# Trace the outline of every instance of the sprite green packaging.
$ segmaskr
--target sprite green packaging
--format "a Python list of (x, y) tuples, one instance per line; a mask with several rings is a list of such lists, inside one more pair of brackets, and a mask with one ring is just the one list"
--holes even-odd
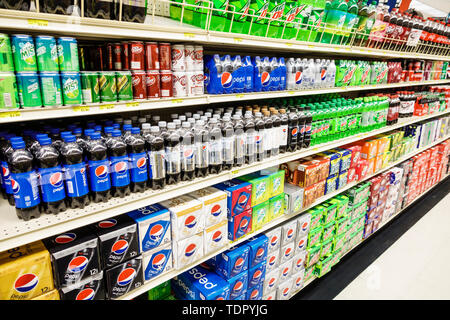
[(229, 11), (234, 12), (228, 15), (232, 23), (231, 28), (231, 32), (236, 33), (244, 34), (248, 34), (250, 25), (248, 16), (251, 0), (231, 0), (229, 4)]
[(251, 0), (250, 8), (253, 11), (252, 14), (257, 17), (251, 17), (251, 23), (252, 21), (250, 32), (251, 35), (260, 36), (266, 36), (268, 18), (266, 17), (269, 9), (269, 0)]
[(0, 110), (9, 109), (15, 109), (19, 107), (19, 100), (17, 86), (16, 77), (13, 72), (0, 72)]
[(12, 50), (10, 40), (8, 35), (6, 34), (0, 34), (0, 72), (10, 72), (14, 71), (14, 67), (12, 54)]

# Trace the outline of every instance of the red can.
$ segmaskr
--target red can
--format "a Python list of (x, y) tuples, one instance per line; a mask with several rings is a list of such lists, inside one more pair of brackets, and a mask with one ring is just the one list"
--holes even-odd
[(133, 99), (136, 100), (140, 100), (147, 99), (146, 75), (146, 71), (132, 71), (132, 77), (133, 95)]
[(147, 96), (149, 98), (159, 98), (160, 96), (160, 74), (158, 70), (149, 70), (151, 71), (147, 71), (146, 76)]
[(104, 58), (104, 50), (102, 46), (97, 46), (93, 55), (94, 57), (94, 64), (97, 68), (93, 70), (105, 71), (106, 69), (106, 64)]
[(106, 69), (110, 71), (112, 71), (114, 70), (113, 61), (113, 44), (109, 43), (108, 43), (106, 47)]
[(116, 71), (119, 71), (123, 70), (122, 65), (122, 47), (120, 43), (114, 43), (113, 46), (113, 50), (114, 58), (113, 56), (114, 63), (114, 67)]
[(159, 50), (158, 43), (154, 42), (146, 42), (145, 45), (145, 56), (146, 70), (158, 70), (160, 69), (159, 56)]
[(159, 54), (160, 70), (171, 70), (171, 64), (172, 66), (171, 57), (171, 47), (170, 43), (160, 43), (159, 46)]
[(129, 46), (128, 42), (124, 41), (122, 43), (121, 41), (122, 51), (122, 66), (123, 70), (129, 70)]
[(172, 71), (168, 70), (162, 70), (160, 73), (160, 91), (161, 97), (173, 97), (173, 75)]
[(133, 70), (144, 70), (145, 66), (145, 59), (144, 46), (143, 42), (137, 41), (133, 41), (129, 43), (130, 57), (130, 69)]

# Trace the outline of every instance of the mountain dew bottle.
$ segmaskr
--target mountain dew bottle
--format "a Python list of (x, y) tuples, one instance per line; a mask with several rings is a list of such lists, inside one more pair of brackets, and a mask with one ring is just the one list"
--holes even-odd
[(343, 28), (345, 21), (348, 8), (347, 2), (344, 0), (327, 0), (325, 7), (325, 29), (320, 29), (324, 31), (316, 36), (316, 41), (323, 43), (327, 43), (340, 44), (342, 39), (343, 32)]
[(252, 15), (257, 16), (250, 19), (252, 23), (250, 31), (250, 35), (261, 36), (266, 36), (268, 18), (267, 15), (269, 8), (269, 0), (251, 0), (250, 9), (253, 9)]
[(268, 11), (269, 19), (269, 25), (268, 29), (267, 36), (273, 38), (281, 38), (283, 30), (283, 22), (282, 20), (286, 2), (285, 0), (270, 0), (269, 5), (269, 13)]
[(354, 0), (349, 0), (348, 3), (348, 11), (346, 14), (346, 16), (343, 28), (343, 35), (342, 44), (348, 44), (350, 41), (350, 35), (353, 35), (354, 28), (355, 28), (357, 24), (359, 19), (358, 12), (358, 6), (356, 1)]
[(306, 24), (306, 28), (302, 28), (297, 35), (297, 40), (314, 42), (316, 40), (318, 32), (323, 23), (324, 19), (325, 11), (326, 0), (316, 0), (318, 1), (310, 0), (299, 0), (299, 6), (305, 6), (303, 10), (302, 10), (304, 18), (303, 19), (303, 23)]
[(282, 19), (284, 23), (284, 29), (282, 37), (284, 39), (293, 39), (296, 37), (298, 29), (303, 20), (301, 15), (299, 6), (298, 1), (294, 0), (295, 1), (286, 1), (283, 15)]
[(229, 10), (235, 13), (229, 14), (228, 18), (230, 19), (232, 18), (231, 32), (236, 33), (244, 34), (248, 34), (250, 25), (248, 16), (251, 0), (231, 0), (230, 3)]

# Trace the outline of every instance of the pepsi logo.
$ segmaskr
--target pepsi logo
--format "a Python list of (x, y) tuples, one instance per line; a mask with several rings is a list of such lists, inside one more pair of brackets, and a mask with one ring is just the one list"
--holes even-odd
[(96, 168), (95, 169), (95, 174), (98, 178), (102, 179), (106, 177), (108, 174), (108, 170), (106, 166), (107, 165), (101, 165)]
[(259, 281), (261, 279), (262, 275), (262, 271), (260, 270), (256, 270), (252, 277), (252, 280), (255, 282)]
[(271, 256), (268, 261), (269, 265), (269, 266), (273, 266), (276, 262), (277, 259), (276, 256)]
[(157, 224), (153, 226), (152, 227), (149, 232), (151, 240), (158, 241), (161, 237), (163, 233), (164, 229), (164, 228), (161, 224)]
[(275, 234), (270, 240), (270, 243), (271, 247), (275, 247), (278, 243), (278, 238)]
[(129, 244), (126, 240), (121, 239), (121, 240), (116, 241), (113, 245), (111, 250), (113, 254), (114, 253), (120, 255), (127, 251)]
[(2, 169), (2, 173), (4, 178), (8, 179), (10, 175), (10, 172), (8, 167), (3, 166)]
[(185, 250), (185, 256), (190, 257), (196, 253), (197, 248), (196, 244), (190, 244), (190, 246), (189, 244)]
[(282, 295), (285, 297), (289, 295), (290, 288), (285, 288), (284, 290), (283, 288)]
[(77, 256), (70, 261), (67, 268), (69, 272), (77, 273), (83, 271), (87, 266), (89, 261), (86, 257), (82, 256)]
[(127, 268), (122, 271), (121, 272), (117, 278), (117, 284), (121, 286), (125, 286), (132, 282), (134, 278), (136, 275), (136, 270), (132, 268)]
[(138, 158), (136, 162), (137, 168), (141, 169), (145, 169), (146, 167), (146, 163), (147, 161), (145, 157)]
[(151, 263), (152, 267), (157, 270), (161, 270), (163, 267), (166, 261), (166, 255), (160, 253), (156, 255), (155, 255), (152, 260)]
[(54, 187), (60, 187), (63, 183), (63, 177), (61, 172), (57, 172), (52, 174), (49, 180), (50, 184)]
[(20, 189), (20, 187), (19, 183), (15, 180), (11, 178), (10, 180), (11, 182), (11, 187), (14, 194), (15, 194), (19, 193)]
[(109, 220), (105, 220), (98, 223), (98, 227), (104, 229), (110, 228), (113, 227), (117, 224), (117, 220), (113, 219), (107, 219)]
[(238, 204), (242, 207), (246, 205), (248, 200), (248, 197), (245, 195), (241, 195), (238, 199)]
[(274, 296), (270, 295), (268, 296), (267, 296), (266, 300), (271, 300), (274, 298), (272, 297)]
[(224, 297), (220, 296), (221, 297), (218, 297), (214, 300), (225, 300)]
[(213, 206), (211, 210), (211, 215), (215, 217), (217, 217), (222, 213), (221, 206), (218, 204), (217, 204)]
[(301, 71), (297, 71), (295, 75), (295, 83), (297, 84), (301, 84), (302, 80), (302, 73)]
[(302, 231), (307, 231), (309, 226), (309, 223), (308, 222), (304, 222), (302, 225)]
[(262, 139), (263, 138), (259, 135), (256, 135), (255, 138), (257, 144), (261, 143)]
[(238, 271), (239, 272), (242, 268), (244, 264), (245, 260), (241, 257), (239, 257), (235, 262), (234, 266), (234, 270)]
[(39, 281), (39, 278), (35, 275), (31, 273), (30, 273), (19, 276), (14, 283), (14, 289), (19, 292), (21, 293), (25, 293), (30, 291), (34, 289), (37, 285)]
[(223, 233), (219, 230), (220, 231), (216, 231), (213, 235), (212, 240), (217, 243), (221, 241), (223, 237), (222, 234)]
[(254, 289), (251, 293), (250, 296), (250, 300), (254, 300), (258, 297), (259, 293), (259, 290), (258, 289)]
[(299, 268), (303, 266), (303, 258), (299, 258), (296, 263), (296, 267)]
[(268, 287), (270, 288), (274, 287), (274, 286), (276, 282), (276, 279), (277, 278), (273, 277), (269, 279), (268, 283)]
[(247, 219), (242, 219), (239, 226), (239, 230), (246, 231), (249, 224), (249, 220)]
[(86, 288), (82, 290), (77, 294), (75, 301), (76, 300), (93, 300), (93, 299), (95, 295), (95, 291), (91, 288)]
[(287, 233), (287, 239), (291, 239), (292, 238), (294, 234), (294, 230), (291, 228), (290, 228)]
[(323, 82), (326, 78), (326, 72), (327, 70), (326, 69), (322, 69), (321, 72), (321, 79)]
[(291, 135), (294, 137), (296, 137), (298, 132), (298, 129), (297, 128), (293, 128), (291, 132)]
[(259, 260), (260, 259), (264, 256), (265, 251), (264, 248), (258, 248), (258, 249), (256, 253), (255, 258)]
[(285, 250), (284, 254), (286, 258), (287, 256), (287, 258), (291, 255), (292, 251), (292, 249), (293, 248), (289, 247)]
[(270, 80), (270, 74), (267, 72), (263, 72), (261, 76), (261, 83), (263, 86), (267, 86), (269, 84)]
[(289, 273), (289, 267), (287, 267), (282, 270), (282, 275), (283, 277), (287, 277)]
[(232, 83), (232, 77), (231, 73), (227, 72), (223, 72), (221, 78), (221, 83), (224, 88), (228, 88), (231, 87)]
[(298, 242), (297, 246), (300, 250), (301, 249), (305, 246), (305, 241), (306, 240), (302, 239)]
[(184, 158), (188, 159), (189, 160), (193, 158), (194, 154), (194, 153), (193, 149), (189, 148), (187, 150), (186, 148), (183, 152)]
[(120, 173), (118, 174), (123, 174), (127, 171), (128, 167), (127, 162), (123, 161), (122, 161), (115, 163), (114, 168), (115, 172)]
[(196, 226), (197, 222), (196, 217), (192, 215), (190, 216), (188, 216), (185, 221), (185, 226), (190, 229), (194, 228)]
[(295, 280), (295, 284), (297, 287), (301, 286), (302, 282), (302, 278), (300, 277), (299, 277)]
[(77, 237), (75, 233), (66, 233), (64, 234), (58, 235), (54, 240), (55, 242), (59, 244), (63, 244), (71, 242), (77, 238), (75, 237)]
[(234, 286), (233, 289), (233, 293), (237, 293), (239, 292), (243, 289), (244, 285), (242, 281), (237, 281)]

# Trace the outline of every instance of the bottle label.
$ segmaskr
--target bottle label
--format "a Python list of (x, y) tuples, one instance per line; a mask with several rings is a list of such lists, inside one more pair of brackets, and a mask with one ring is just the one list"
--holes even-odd
[(288, 126), (286, 125), (282, 125), (280, 128), (280, 134), (281, 132), (280, 140), (280, 144), (281, 146), (285, 146), (287, 145), (288, 133)]
[(256, 149), (255, 140), (256, 140), (254, 131), (250, 131), (246, 132), (246, 156), (250, 158), (253, 157), (254, 157)]
[(234, 138), (232, 137), (224, 137), (222, 138), (223, 148), (223, 161), (227, 163), (233, 162), (234, 160), (234, 146), (233, 141), (234, 143)]
[(245, 154), (246, 146), (246, 138), (245, 134), (241, 134), (234, 136), (236, 137), (235, 144), (235, 157), (238, 159), (243, 158)]
[(100, 192), (108, 190), (111, 188), (111, 182), (109, 172), (109, 160), (105, 159), (106, 160), (100, 160), (94, 161), (92, 160), (88, 161), (89, 173), (90, 187), (91, 191), (96, 192)]
[(264, 140), (264, 131), (262, 130), (258, 131), (257, 131), (255, 136), (256, 148), (258, 154), (259, 154), (263, 153), (265, 149), (264, 145), (266, 144), (266, 140)]
[(147, 166), (147, 157), (145, 152), (140, 152), (142, 153), (135, 153), (129, 154), (129, 161), (130, 171), (131, 181), (134, 182), (142, 182), (147, 181), (148, 177)]
[(86, 166), (84, 162), (80, 163), (71, 165), (64, 165), (63, 167), (64, 177), (66, 185), (67, 191), (67, 196), (72, 197), (78, 197), (86, 195), (89, 191), (86, 172)]
[(172, 174), (176, 174), (181, 172), (181, 149), (179, 145), (178, 145), (174, 147), (167, 147), (166, 150), (166, 169), (167, 173)]
[(193, 145), (182, 145), (182, 159), (181, 157), (182, 170), (187, 171), (191, 171), (195, 170), (195, 149)]
[(210, 149), (209, 144), (208, 142), (204, 142), (202, 143), (197, 143), (196, 146), (197, 152), (196, 150), (195, 157), (196, 168), (207, 168), (209, 165), (209, 155)]
[(57, 166), (52, 168), (42, 168), (38, 169), (39, 181), (41, 189), (42, 201), (45, 202), (52, 202), (59, 201), (65, 198), (64, 178), (61, 166)]
[(165, 178), (165, 152), (163, 151), (150, 151), (148, 152), (149, 164), (149, 168), (148, 170), (150, 179), (160, 179)]
[(8, 194), (13, 194), (13, 192), (11, 184), (11, 177), (9, 169), (8, 164), (6, 161), (2, 161), (1, 163), (2, 177), (2, 184), (4, 185), (5, 191)]
[(130, 176), (129, 171), (128, 156), (124, 155), (126, 156), (110, 157), (110, 167), (111, 185), (115, 187), (122, 187), (130, 184)]
[(11, 185), (14, 196), (16, 208), (23, 209), (30, 208), (36, 206), (40, 203), (40, 199), (38, 185), (38, 175), (33, 171), (22, 173), (11, 173)]

